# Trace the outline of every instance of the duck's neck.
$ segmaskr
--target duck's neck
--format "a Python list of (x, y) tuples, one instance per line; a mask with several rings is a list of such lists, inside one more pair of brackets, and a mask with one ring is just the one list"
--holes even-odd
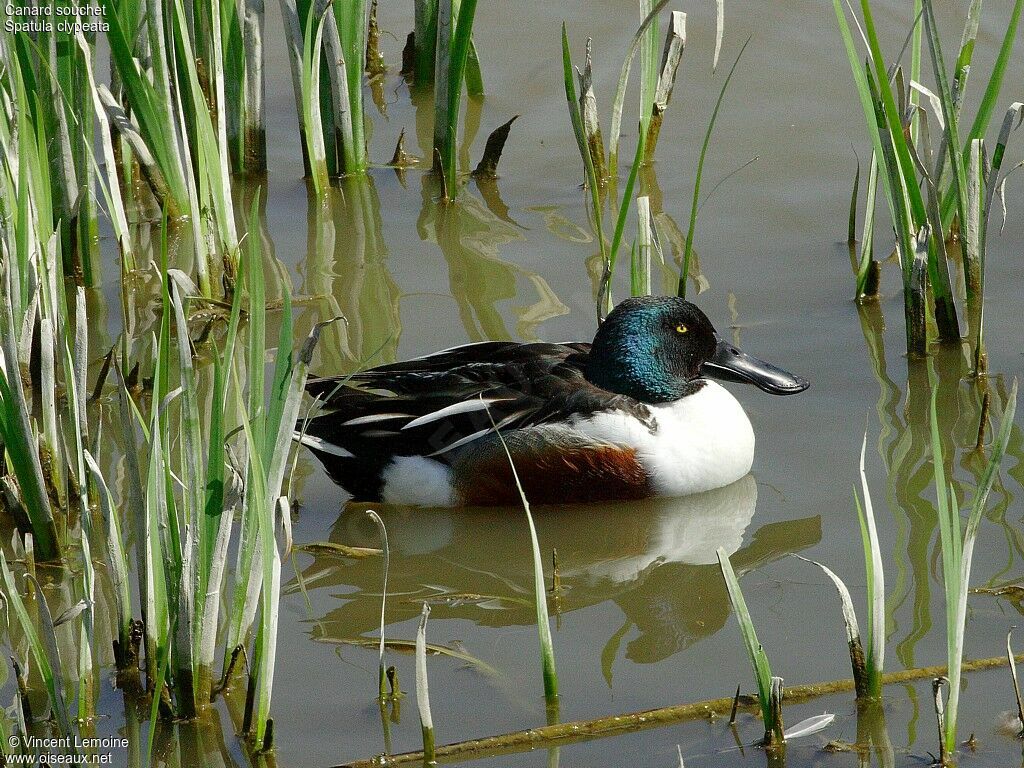
[(628, 396), (646, 404), (657, 404), (675, 401), (699, 391), (706, 383), (701, 379), (687, 380), (672, 374), (666, 367), (657, 351), (655, 339), (639, 340), (603, 339), (599, 337), (593, 344), (584, 375), (589, 382), (605, 390)]

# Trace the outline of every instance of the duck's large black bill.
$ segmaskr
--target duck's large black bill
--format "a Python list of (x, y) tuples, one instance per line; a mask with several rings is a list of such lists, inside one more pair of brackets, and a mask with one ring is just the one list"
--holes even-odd
[(808, 388), (809, 384), (807, 380), (745, 353), (726, 341), (719, 340), (714, 356), (703, 364), (701, 369), (702, 375), (721, 380), (751, 384), (771, 394), (780, 395), (796, 394)]

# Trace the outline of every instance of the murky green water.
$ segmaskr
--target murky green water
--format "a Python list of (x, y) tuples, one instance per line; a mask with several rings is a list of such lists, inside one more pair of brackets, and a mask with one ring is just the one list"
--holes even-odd
[[(883, 538), (890, 615), (887, 669), (939, 664), (946, 658), (924, 365), (903, 356), (902, 310), (894, 265), (888, 264), (880, 305), (857, 310), (844, 233), (855, 160), (851, 144), (866, 161), (867, 141), (830, 3), (728, 3), (723, 61), (729, 64), (747, 35), (754, 35), (719, 118), (704, 189), (753, 158), (702, 207), (696, 245), (708, 288), (697, 301), (717, 326), (746, 349), (811, 379), (811, 389), (795, 399), (734, 387), (753, 422), (759, 443), (752, 475), (720, 491), (682, 500), (535, 510), (542, 550), (558, 549), (561, 590), (550, 605), (566, 721), (731, 695), (738, 683), (754, 688), (735, 620), (731, 616), (714, 549), (723, 545), (743, 575), (743, 588), (774, 670), (791, 685), (849, 676), (849, 665), (835, 590), (815, 567), (788, 556), (796, 552), (831, 566), (863, 601), (863, 564), (853, 490), (864, 423), (868, 430), (867, 470)], [(566, 17), (577, 58), (587, 34), (594, 38), (597, 91), (604, 120), (637, 13), (628, 2), (482, 4), (476, 15), (488, 95), (483, 105), (469, 105), (466, 165), (476, 163), (488, 132), (517, 113), (497, 184), (481, 188), (471, 182), (455, 207), (436, 204), (437, 191), (419, 169), (401, 175), (384, 168), (343, 182), (321, 206), (302, 180), (292, 91), (276, 7), (269, 8), (269, 166), (263, 236), (299, 296), (300, 334), (315, 321), (343, 313), (349, 323), (331, 327), (318, 350), (317, 374), (351, 371), (361, 360), (380, 364), (476, 339), (589, 339), (594, 331), (594, 253), (578, 184), (582, 173), (563, 100), (557, 27)], [(429, 660), (432, 707), (439, 744), (519, 729), (545, 722), (527, 525), (521, 509), (428, 512), (382, 508), (392, 545), (388, 640), (412, 641), (422, 601), (431, 603), (429, 641), (459, 652)], [(376, 701), (380, 559), (355, 560), (297, 549), (284, 571), (274, 713), (278, 763), (283, 766), (317, 766), (368, 757), (384, 750), (384, 730)], [(1024, 371), (1024, 324), (1019, 320), (1024, 225), (1011, 180), (1010, 218), (1003, 233), (989, 242), (986, 324), (991, 376), (982, 386), (966, 379), (958, 350), (943, 350), (935, 357), (946, 454), (966, 500), (983, 464), (974, 447), (984, 387), (1001, 403), (1012, 377)], [(687, 7), (690, 36), (649, 184), (661, 226), (685, 228), (697, 152), (723, 73), (713, 74), (714, 4)], [(825, 732), (788, 748), (788, 765), (920, 765), (937, 748), (928, 682), (886, 689), (886, 738), (876, 718), (874, 757), (821, 752), (830, 738), (856, 741), (859, 732), (852, 694), (790, 706), (788, 722), (821, 712), (837, 712), (837, 722)], [(689, 766), (762, 765), (763, 751), (736, 745), (724, 721), (686, 724), (562, 748), (561, 766), (676, 766), (678, 744)], [(1024, 439), (1017, 428), (975, 554), (974, 586), (1014, 583), (1024, 577)], [(297, 545), (326, 542), (375, 547), (376, 529), (311, 458), (301, 455), (294, 532)], [(1020, 743), (997, 731), (998, 712), (1013, 708), (1005, 669), (966, 676), (960, 731), (977, 734), (977, 752), (963, 752), (960, 764), (997, 767), (1021, 762)], [(406, 86), (393, 73), (374, 86), (380, 111), (370, 108), (372, 159), (388, 160), (404, 128), (414, 153), (426, 155), (431, 105), (411, 103)], [(997, 597), (972, 595), (967, 625), (967, 656), (995, 657), (1004, 651), (1005, 632), (1019, 619), (1019, 604)], [(183, 730), (157, 753), (164, 765), (229, 764), (243, 761), (226, 720), (224, 733)], [(974, 69), (987, 74), (1008, 12), (1007, 1), (987, 3)], [(400, 42), (411, 26), (411, 3), (382, 3), (381, 17), (388, 63), (397, 62)], [(411, 693), (387, 726), (394, 752), (418, 749), (419, 721)], [(909, 19), (909, 3), (885, 2), (876, 13), (898, 47)], [(490, 757), (479, 766), (550, 766), (551, 753)], [(387, 654), (406, 690), (413, 690), (413, 656), (396, 647)], [(98, 732), (133, 732), (139, 712), (105, 719)], [(1024, 68), (1019, 55), (1007, 77), (1006, 103), (1019, 97)], [(760, 735), (759, 722), (745, 714), (738, 721), (738, 739), (748, 745)], [(964, 3), (941, 9), (946, 29), (958, 29)], [(100, 711), (123, 712), (120, 693), (104, 691)], [(674, 266), (665, 270), (665, 291), (674, 287)], [(109, 312), (106, 340), (121, 322)]]

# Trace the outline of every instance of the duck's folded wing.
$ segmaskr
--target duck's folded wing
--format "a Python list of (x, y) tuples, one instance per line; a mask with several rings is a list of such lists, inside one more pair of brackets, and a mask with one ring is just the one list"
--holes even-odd
[(307, 389), (323, 401), (328, 412), (309, 421), (304, 432), (318, 442), (305, 440), (312, 448), (330, 446), (356, 457), (381, 457), (401, 455), (422, 455), (448, 461), (456, 450), (497, 430), (504, 432), (613, 407), (621, 401), (630, 408), (636, 402), (594, 387), (582, 376), (589, 344), (517, 344), (505, 342), (485, 342), (366, 371), (344, 379), (316, 379)]
[(569, 344), (497, 342), (482, 342), (453, 348), (425, 356), (357, 372), (348, 376), (310, 379), (305, 389), (331, 407), (337, 399), (345, 399), (344, 387), (357, 387), (400, 394), (420, 395), (445, 391), (457, 398), (464, 390), (478, 390), (485, 385), (500, 385), (515, 389), (529, 386), (530, 378), (550, 372), (559, 367), (566, 367), (568, 372), (583, 371), (590, 344)]

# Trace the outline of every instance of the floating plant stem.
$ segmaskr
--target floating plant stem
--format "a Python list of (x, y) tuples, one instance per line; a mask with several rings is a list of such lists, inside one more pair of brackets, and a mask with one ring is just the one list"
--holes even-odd
[[(680, 704), (637, 712), (604, 716), (595, 719), (532, 727), (528, 729), (435, 747), (435, 757), (462, 761), (535, 750), (539, 748), (603, 738), (686, 722), (706, 721), (710, 713), (726, 717), (734, 703), (734, 698), (730, 697)], [(852, 678), (790, 687), (786, 696), (791, 702), (810, 700), (856, 689)], [(398, 753), (344, 763), (340, 768), (386, 768), (423, 762), (423, 752)], [(944, 665), (909, 669), (883, 675), (883, 685), (904, 685), (911, 682), (929, 679), (946, 673)], [(964, 661), (963, 671), (982, 671), (1006, 666), (1006, 656)], [(759, 698), (745, 695), (740, 698), (739, 705), (745, 710), (759, 708)], [(1024, 653), (1014, 657), (1018, 663), (1024, 662)], [(794, 731), (803, 724), (792, 726)]]
[(387, 676), (384, 658), (385, 650), (385, 639), (384, 635), (388, 577), (390, 555), (386, 528), (382, 519), (374, 510), (367, 510), (367, 514), (378, 527), (382, 544), (383, 562), (383, 575), (380, 620), (379, 667), (379, 699), (383, 701), (388, 698), (387, 689)]
[(416, 637), (416, 688), (417, 704), (420, 716), (423, 745), (423, 761), (425, 765), (435, 764), (435, 738), (429, 698), (429, 692), (426, 659), (426, 626), (430, 611), (429, 605), (424, 602)]

